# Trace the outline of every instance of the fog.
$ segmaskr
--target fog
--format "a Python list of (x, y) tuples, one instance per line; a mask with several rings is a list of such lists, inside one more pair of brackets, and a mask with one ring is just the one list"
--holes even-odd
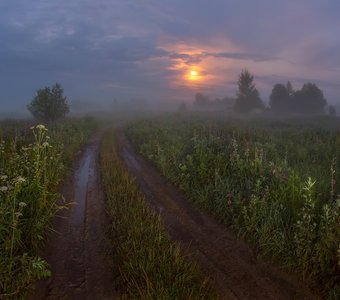
[(303, 0), (298, 2), (276, 1), (237, 1), (217, 0), (212, 4), (202, 0), (174, 1), (79, 1), (49, 1), (38, 0), (30, 3), (19, 0), (3, 0), (0, 4), (0, 36), (2, 44), (0, 52), (0, 80), (1, 118), (29, 116), (26, 107), (35, 95), (37, 90), (59, 82), (63, 87), (73, 114), (77, 115), (123, 109), (148, 110), (176, 110), (183, 102), (190, 110), (195, 100), (195, 93), (207, 94), (211, 100), (237, 97), (237, 78), (245, 67), (254, 75), (254, 82), (264, 104), (268, 106), (274, 84), (291, 82), (296, 89), (301, 89), (305, 83), (314, 83), (322, 90), (327, 103), (338, 107), (340, 80), (340, 22), (337, 13), (340, 9), (339, 1), (315, 1)]

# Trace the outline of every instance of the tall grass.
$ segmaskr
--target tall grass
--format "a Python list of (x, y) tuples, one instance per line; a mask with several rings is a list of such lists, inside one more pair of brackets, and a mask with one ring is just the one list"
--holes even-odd
[(325, 297), (338, 300), (340, 287), (340, 194), (340, 151), (340, 134), (337, 125), (324, 127), (283, 124), (278, 125), (237, 122), (153, 120), (135, 123), (128, 128), (128, 134), (143, 154), (156, 163), (166, 176), (183, 190), (190, 200), (226, 224), (234, 228), (237, 233), (255, 245), (261, 254), (270, 257), (299, 274)]
[[(36, 280), (50, 276), (48, 263), (39, 256), (39, 251), (43, 246), (48, 227), (53, 216), (58, 209), (56, 202), (58, 197), (57, 189), (65, 171), (65, 164), (71, 160), (71, 156), (75, 154), (93, 129), (93, 123), (86, 124), (81, 121), (71, 121), (58, 126), (49, 131), (44, 125), (33, 126), (28, 134), (26, 129), (22, 131), (18, 129), (14, 135), (3, 126), (4, 134), (0, 142), (0, 298), (11, 299), (24, 299), (30, 284)], [(71, 128), (69, 132), (65, 132), (65, 128)]]
[(107, 209), (112, 222), (112, 245), (115, 250), (115, 261), (119, 269), (122, 280), (122, 287), (123, 298), (130, 299), (210, 299), (214, 298), (204, 279), (195, 265), (187, 261), (176, 244), (172, 242), (164, 231), (159, 217), (146, 203), (136, 184), (127, 171), (125, 166), (117, 154), (112, 131), (104, 137), (101, 149), (101, 161), (102, 175), (107, 201)]

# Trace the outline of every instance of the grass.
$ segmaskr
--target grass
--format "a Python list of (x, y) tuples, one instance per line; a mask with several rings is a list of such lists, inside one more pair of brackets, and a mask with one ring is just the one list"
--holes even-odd
[(67, 165), (78, 151), (94, 128), (94, 123), (81, 120), (72, 120), (55, 126), (49, 130), (44, 125), (37, 125), (29, 129), (25, 123), (11, 124), (6, 128), (6, 124), (2, 123), (0, 146), (0, 299), (24, 299), (31, 284), (38, 279), (45, 278), (51, 275), (47, 262), (39, 256), (39, 252), (43, 248), (45, 239), (51, 220), (58, 208), (56, 201), (60, 195), (56, 192), (66, 170)]
[(237, 233), (255, 246), (261, 255), (271, 258), (285, 267), (297, 273), (325, 298), (334, 299), (340, 298), (340, 192), (340, 156), (339, 152), (340, 140), (339, 121), (335, 119), (329, 120), (308, 120), (307, 125), (298, 120), (238, 121), (191, 119), (178, 120), (171, 118), (141, 121), (130, 125), (127, 132), (134, 143), (142, 153), (156, 164), (168, 179), (181, 188), (189, 199), (198, 206), (208, 211), (218, 219), (234, 229)]
[(146, 203), (142, 194), (118, 155), (112, 132), (105, 134), (101, 147), (101, 165), (104, 188), (106, 193), (108, 213), (112, 221), (112, 246), (115, 250), (114, 260), (118, 266), (122, 281), (121, 291), (124, 299), (215, 299), (208, 286), (207, 281), (198, 270), (197, 266), (187, 260), (183, 255), (178, 245), (170, 240), (169, 236), (165, 232), (162, 226), (160, 218)]

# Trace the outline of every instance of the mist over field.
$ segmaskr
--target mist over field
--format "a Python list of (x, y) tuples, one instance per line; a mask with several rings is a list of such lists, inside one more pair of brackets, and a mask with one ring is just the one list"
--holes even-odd
[(340, 0), (259, 1), (219, 0), (71, 0), (0, 0), (0, 299), (12, 300), (75, 299), (216, 299), (340, 300)]
[(335, 105), (338, 109), (340, 80), (340, 39), (338, 33), (340, 29), (339, 11), (340, 5), (338, 1), (328, 1), (304, 0), (296, 2), (280, 1), (254, 1), (216, 0), (213, 4), (202, 0), (175, 1), (88, 1), (42, 1), (2, 0), (0, 4), (0, 78), (1, 102), (0, 117), (28, 116), (26, 108), (38, 89), (58, 83), (62, 83), (73, 113), (112, 110), (116, 102), (147, 109), (176, 109), (182, 102), (189, 106), (195, 101), (194, 95), (201, 92), (212, 100), (236, 97), (238, 75), (247, 68), (253, 75), (261, 99), (267, 107), (274, 84), (291, 82), (295, 89), (301, 89), (304, 83), (315, 83), (322, 90), (327, 103)]

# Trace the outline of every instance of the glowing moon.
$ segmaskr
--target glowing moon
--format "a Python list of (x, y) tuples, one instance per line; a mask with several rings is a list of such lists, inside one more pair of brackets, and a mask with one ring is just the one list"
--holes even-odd
[(189, 79), (192, 80), (197, 80), (199, 76), (198, 72), (195, 70), (191, 70), (190, 73)]
[(188, 86), (192, 86), (190, 87), (196, 86), (204, 81), (204, 74), (202, 70), (199, 66), (192, 66), (189, 68), (185, 68), (184, 73), (183, 71), (183, 76), (182, 78), (187, 82)]

